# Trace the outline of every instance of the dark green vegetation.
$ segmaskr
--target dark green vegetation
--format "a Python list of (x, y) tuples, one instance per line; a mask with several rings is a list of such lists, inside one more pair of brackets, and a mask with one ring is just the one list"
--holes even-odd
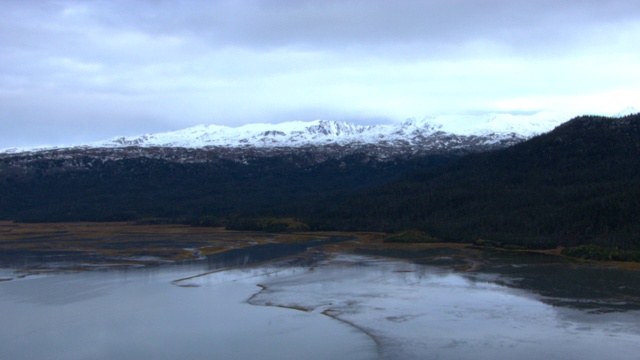
[(593, 245), (581, 245), (563, 249), (562, 254), (568, 256), (577, 258), (590, 259), (604, 261), (631, 261), (640, 262), (640, 250), (623, 250), (616, 247), (612, 248)]
[(637, 248), (640, 244), (640, 116), (636, 115), (618, 119), (595, 117), (581, 117), (561, 126), (552, 132), (504, 150), (468, 156), (443, 169), (422, 171), (411, 175), (406, 178), (360, 194), (338, 203), (334, 202), (316, 207), (314, 218), (326, 222), (318, 226), (337, 227), (344, 230), (365, 228), (372, 230), (393, 231), (408, 228), (418, 228), (434, 236), (449, 240), (473, 241), (482, 238), (503, 243), (543, 248), (559, 244), (568, 245), (591, 243), (609, 247)]
[(304, 223), (291, 218), (260, 218), (240, 217), (236, 217), (229, 220), (226, 225), (226, 228), (230, 230), (237, 230), (248, 231), (246, 230), (257, 231), (274, 232), (278, 233), (285, 232), (291, 232), (308, 231), (309, 227)]
[(244, 221), (238, 214), (267, 218), (278, 208), (291, 203), (312, 203), (328, 196), (338, 194), (342, 196), (396, 179), (404, 174), (449, 163), (454, 160), (456, 156), (436, 155), (413, 159), (384, 162), (375, 161), (364, 153), (320, 162), (303, 152), (272, 156), (261, 156), (235, 160), (223, 158), (193, 163), (142, 157), (109, 160), (77, 155), (71, 160), (34, 159), (21, 167), (11, 166), (17, 161), (10, 157), (0, 158), (0, 219), (29, 222), (96, 221), (137, 221), (142, 224), (164, 224), (183, 223), (199, 226), (225, 226), (231, 219), (234, 224), (246, 223), (248, 227), (257, 229), (258, 220)]
[(502, 246), (536, 248), (590, 244), (611, 248), (640, 249), (640, 114), (617, 119), (588, 116), (577, 118), (548, 133), (503, 150), (467, 156), (444, 168), (417, 172), (404, 178), (341, 200), (317, 204), (308, 214), (306, 218), (312, 228), (335, 228), (343, 230), (367, 229), (386, 232), (414, 228), (443, 240), (473, 242), (482, 239)]
[(387, 236), (384, 240), (384, 242), (407, 243), (435, 243), (440, 241), (440, 240), (422, 231), (418, 230), (407, 230), (409, 231), (404, 231)]
[[(431, 241), (435, 239), (507, 248), (548, 248), (560, 245), (570, 247), (588, 245), (628, 252), (640, 250), (640, 114), (621, 118), (579, 117), (550, 132), (506, 149), (460, 157), (440, 155), (380, 162), (364, 154), (347, 156), (337, 160), (305, 161), (305, 154), (285, 154), (252, 158), (248, 161), (224, 160), (188, 163), (141, 157), (116, 160), (75, 159), (88, 165), (65, 171), (55, 160), (34, 160), (27, 169), (9, 170), (12, 159), (5, 157), (0, 164), (0, 219), (23, 221), (98, 221), (135, 220), (145, 223), (177, 222), (201, 226), (226, 225), (234, 229), (278, 231), (309, 230), (378, 231), (394, 233), (387, 241)], [(599, 257), (598, 252), (579, 247), (567, 250), (575, 256)]]

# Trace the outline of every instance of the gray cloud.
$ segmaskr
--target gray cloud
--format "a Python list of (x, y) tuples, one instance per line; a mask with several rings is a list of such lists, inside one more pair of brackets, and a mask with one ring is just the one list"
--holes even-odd
[(390, 2), (385, 0), (331, 1), (189, 1), (179, 3), (164, 1), (132, 2), (105, 2), (90, 15), (96, 23), (107, 28), (128, 28), (150, 34), (181, 35), (196, 38), (212, 46), (245, 46), (249, 48), (298, 46), (312, 48), (363, 48), (403, 44), (429, 47), (457, 47), (461, 43), (483, 40), (500, 42), (517, 49), (534, 46), (547, 47), (559, 42), (565, 47), (567, 38), (577, 40), (608, 24), (639, 20), (640, 4), (636, 1), (560, 1), (539, 0), (533, 1), (487, 0), (410, 1)]
[(381, 0), (337, 1), (251, 0), (221, 1), (114, 1), (8, 1), (0, 3), (0, 119), (0, 147), (96, 140), (116, 135), (169, 130), (207, 122), (235, 125), (251, 122), (320, 118), (394, 120), (437, 113), (493, 111), (528, 111), (585, 107), (586, 112), (625, 106), (638, 94), (640, 53), (636, 42), (640, 35), (640, 1), (459, 0), (390, 2)]

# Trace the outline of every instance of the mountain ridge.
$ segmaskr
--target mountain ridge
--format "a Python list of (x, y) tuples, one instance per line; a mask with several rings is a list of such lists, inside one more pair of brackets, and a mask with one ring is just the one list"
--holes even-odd
[(427, 117), (420, 120), (413, 118), (395, 124), (361, 125), (342, 121), (324, 120), (283, 122), (278, 124), (258, 123), (234, 127), (219, 125), (199, 125), (175, 131), (133, 136), (118, 136), (105, 140), (81, 145), (1, 149), (0, 154), (10, 154), (69, 149), (121, 148), (126, 147), (160, 147), (209, 148), (221, 147), (234, 148), (290, 148), (331, 145), (348, 146), (385, 146), (410, 147), (423, 152), (445, 147), (462, 148), (468, 143), (476, 147), (494, 148), (498, 146), (507, 146), (550, 130), (571, 118), (571, 114), (555, 112), (542, 112), (530, 115), (495, 114), (473, 115), (448, 115)]
[(589, 244), (614, 248), (640, 249), (640, 113), (621, 117), (581, 116), (559, 126), (552, 131), (497, 151), (451, 153), (450, 149), (442, 154), (391, 156), (380, 162), (380, 154), (361, 148), (335, 144), (315, 150), (310, 148), (223, 148), (202, 149), (142, 147), (60, 150), (29, 154), (0, 156), (0, 220), (45, 222), (58, 221), (166, 221), (214, 226), (232, 225), (239, 229), (259, 229), (264, 218), (297, 218), (313, 230), (402, 231), (416, 229), (440, 240), (497, 244), (533, 248)]
[(296, 208), (302, 216), (297, 217), (315, 229), (384, 231), (389, 232), (418, 229), (433, 237), (446, 240), (534, 248), (544, 248), (588, 244), (607, 247), (640, 250), (640, 125), (640, 114), (619, 117), (581, 116), (557, 127), (553, 130), (511, 147), (491, 152), (471, 154), (440, 168), (421, 170), (401, 179), (351, 195)]
[[(223, 146), (228, 147), (269, 147), (286, 146), (293, 147), (332, 144), (346, 145), (353, 144), (393, 144), (398, 143), (420, 145), (423, 139), (442, 134), (465, 136), (487, 137), (487, 142), (497, 142), (501, 139), (514, 137), (525, 138), (550, 130), (570, 118), (558, 113), (540, 113), (535, 115), (490, 114), (477, 116), (450, 116), (430, 117), (420, 120), (410, 119), (398, 124), (360, 125), (342, 121), (324, 120), (283, 122), (278, 124), (250, 124), (238, 127), (233, 127), (214, 125), (201, 125), (177, 131), (133, 137), (117, 137), (95, 145), (106, 147), (124, 145), (146, 146), (191, 147)], [(467, 124), (465, 129), (448, 127), (447, 124), (456, 121)], [(517, 127), (518, 121), (529, 120), (529, 126)], [(495, 120), (502, 120), (502, 124)]]

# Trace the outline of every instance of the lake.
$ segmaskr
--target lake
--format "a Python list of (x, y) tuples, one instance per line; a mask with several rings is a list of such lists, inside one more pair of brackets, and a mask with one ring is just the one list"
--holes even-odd
[(530, 254), (486, 253), (481, 267), (467, 271), (457, 271), (454, 260), (445, 252), (426, 261), (392, 258), (376, 254), (319, 253), (305, 258), (262, 257), (258, 262), (250, 252), (239, 252), (232, 256), (214, 256), (202, 260), (172, 264), (89, 271), (66, 271), (36, 274), (20, 278), (21, 269), (7, 268), (0, 270), (0, 278), (12, 280), (0, 282), (0, 314), (4, 325), (0, 329), (0, 359), (257, 359), (582, 359), (637, 359), (640, 348), (640, 272), (570, 262), (551, 256)]

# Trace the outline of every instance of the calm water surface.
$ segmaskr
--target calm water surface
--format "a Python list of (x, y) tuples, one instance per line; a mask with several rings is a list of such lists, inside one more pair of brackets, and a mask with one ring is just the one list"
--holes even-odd
[(282, 261), (242, 267), (237, 265), (252, 264), (252, 256), (245, 253), (234, 259), (219, 258), (184, 264), (114, 270), (38, 275), (17, 279), (13, 269), (2, 269), (0, 277), (16, 279), (0, 283), (0, 314), (4, 325), (0, 329), (0, 359), (257, 359), (542, 359), (637, 359), (640, 352), (640, 275), (636, 272), (593, 267), (558, 262), (557, 258), (528, 256), (516, 257), (497, 255), (481, 270), (459, 274), (447, 267), (367, 256), (343, 255), (306, 264)]

